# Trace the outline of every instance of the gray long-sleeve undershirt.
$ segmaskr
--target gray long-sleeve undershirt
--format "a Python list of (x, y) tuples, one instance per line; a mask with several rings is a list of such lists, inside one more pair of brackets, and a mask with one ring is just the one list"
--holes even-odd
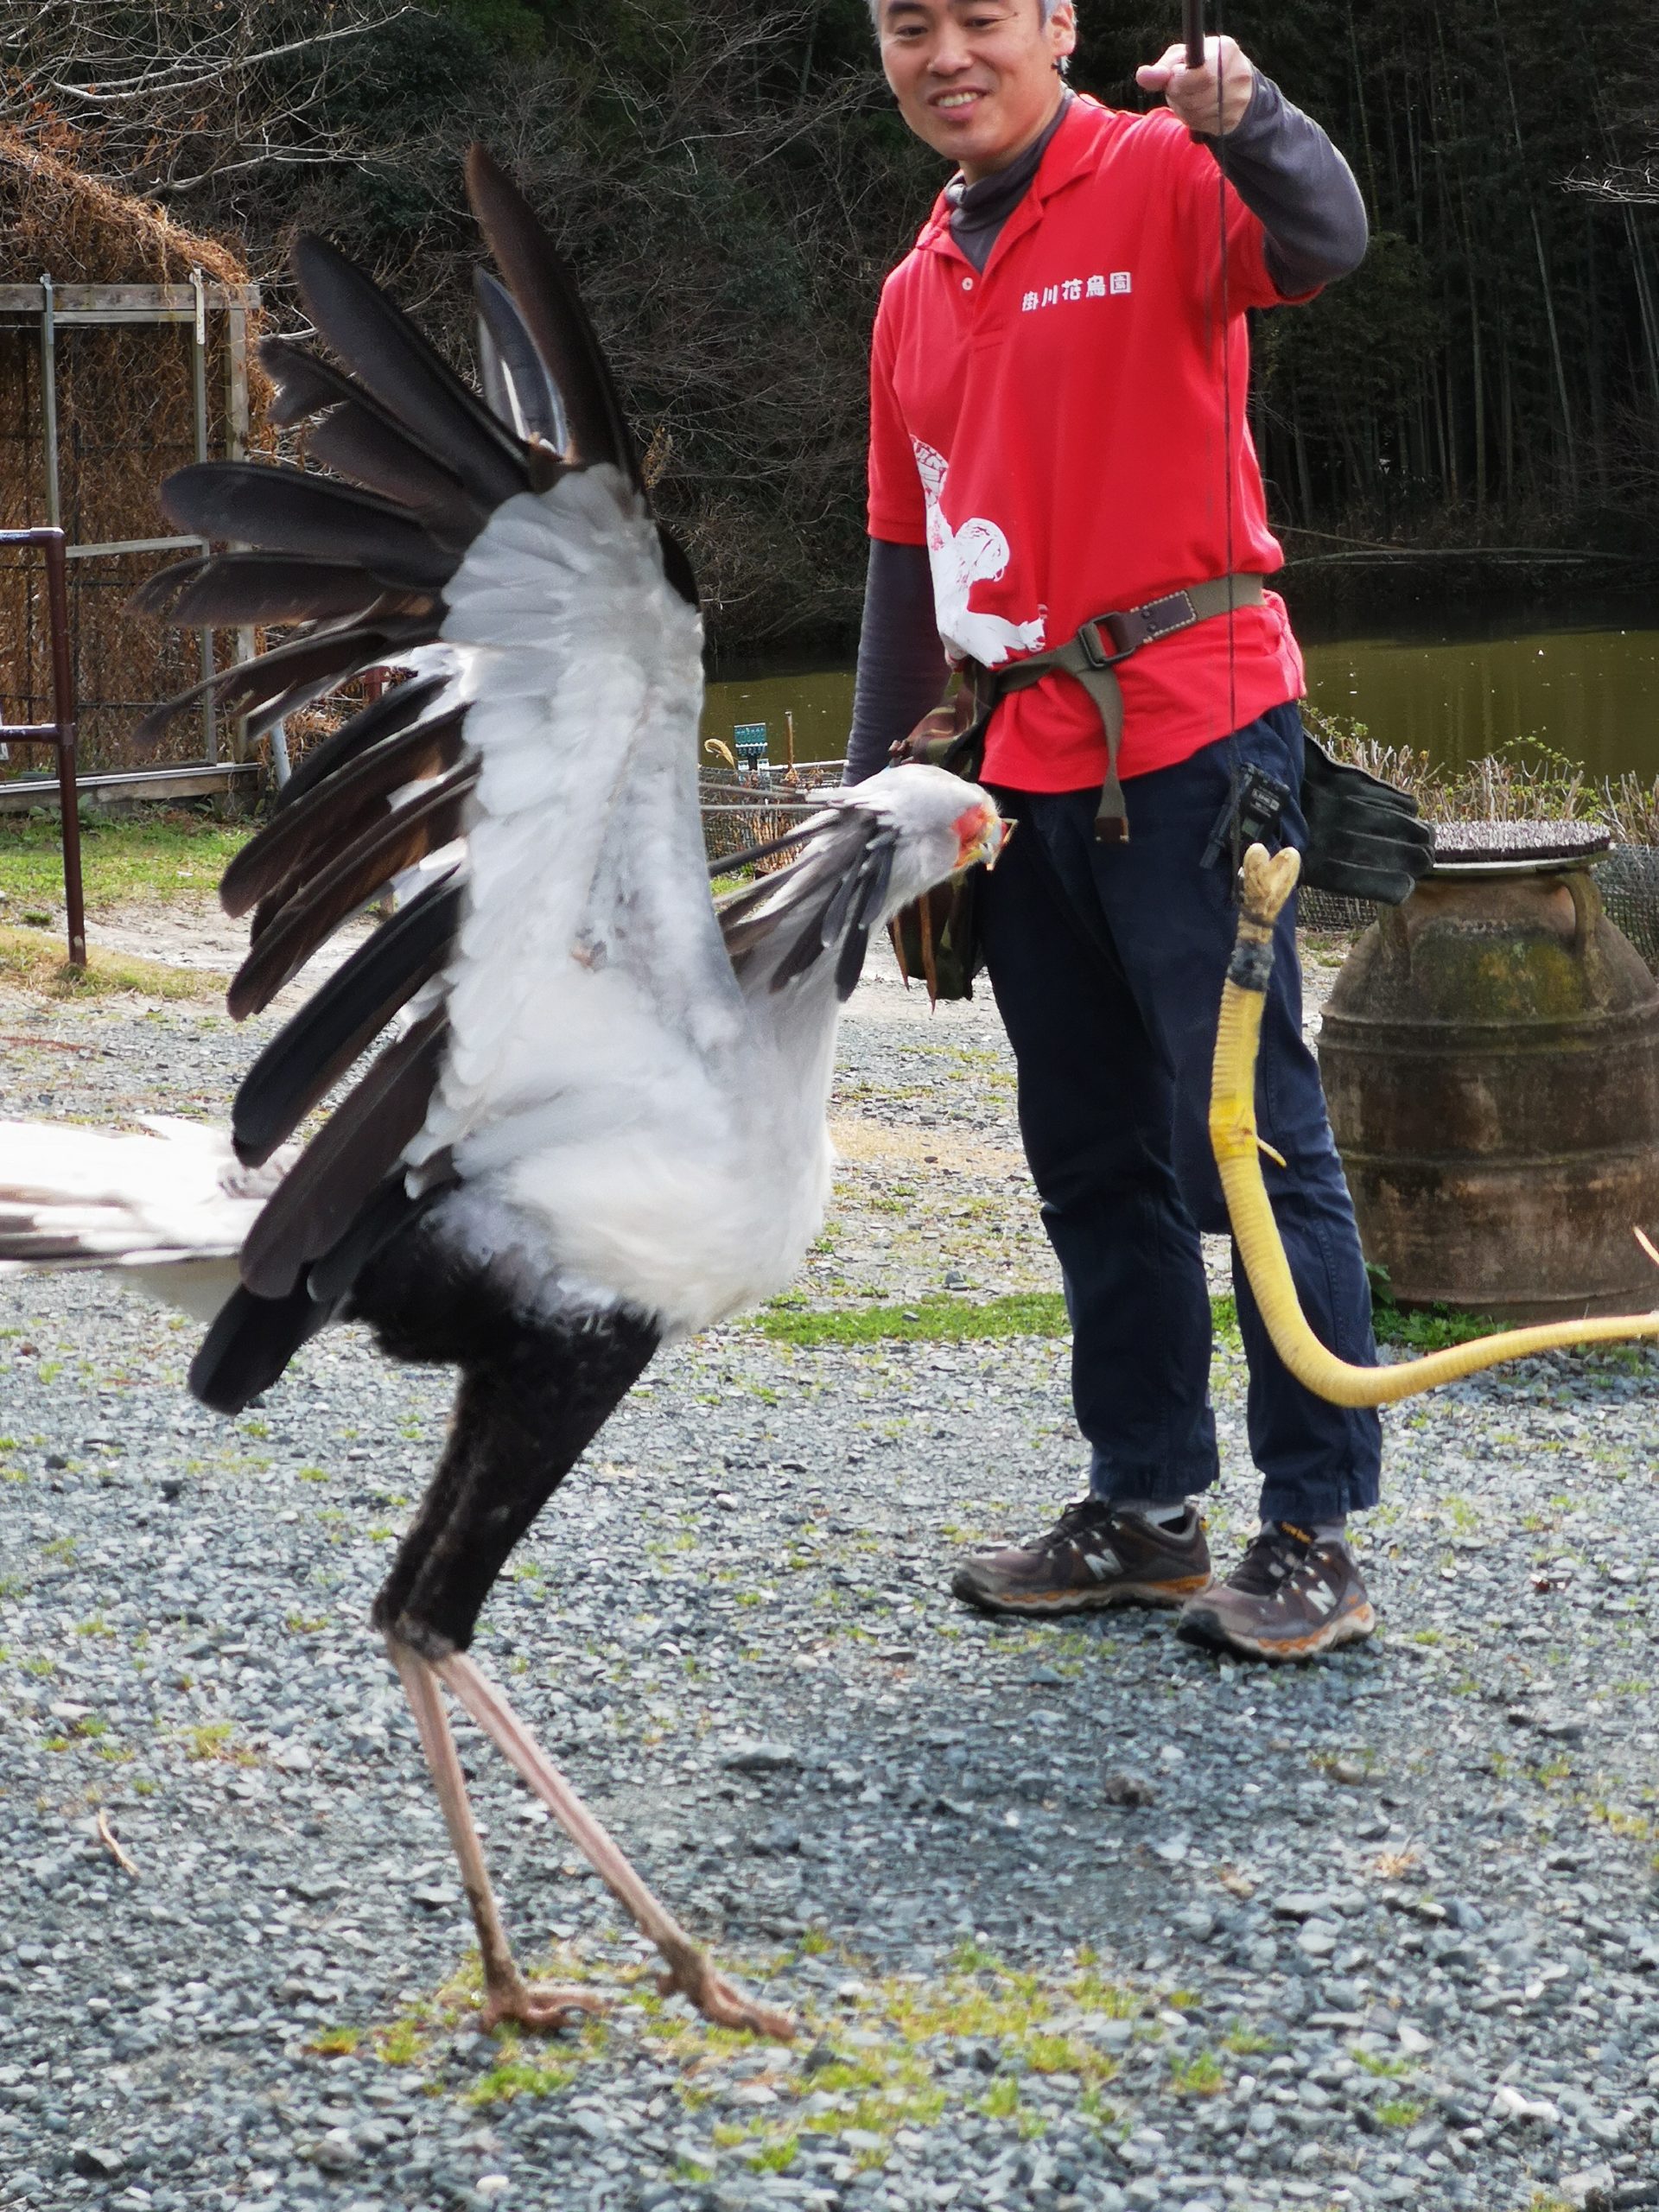
[[(1286, 100), (1274, 81), (1257, 73), (1250, 102), (1238, 125), (1223, 139), (1203, 137), (1244, 204), (1263, 223), (1267, 270), (1282, 295), (1293, 299), (1351, 272), (1363, 257), (1369, 232), (1363, 204), (1349, 166), (1319, 125)], [(846, 774), (855, 783), (887, 765), (891, 748), (938, 702), (945, 677), (925, 547), (871, 540)], [(947, 187), (953, 240), (982, 272), (1003, 225), (1028, 188), (1071, 99), (1068, 93), (1048, 130), (1015, 163), (972, 185)]]

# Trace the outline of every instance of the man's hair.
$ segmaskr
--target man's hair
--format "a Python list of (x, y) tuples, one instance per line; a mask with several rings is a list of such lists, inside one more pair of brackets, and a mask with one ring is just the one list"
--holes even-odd
[[(1061, 0), (1038, 0), (1041, 23), (1046, 25)], [(873, 23), (879, 30), (882, 0), (868, 0)]]

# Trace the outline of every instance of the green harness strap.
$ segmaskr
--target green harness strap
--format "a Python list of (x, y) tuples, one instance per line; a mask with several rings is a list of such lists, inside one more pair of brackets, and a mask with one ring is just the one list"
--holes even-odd
[(1126, 612), (1107, 613), (1084, 622), (1073, 638), (1060, 646), (993, 671), (969, 664), (976, 712), (973, 726), (949, 749), (963, 759), (982, 734), (995, 705), (1009, 693), (1032, 686), (1053, 671), (1070, 675), (1087, 690), (1099, 715), (1107, 747), (1108, 769), (1095, 822), (1096, 838), (1107, 842), (1128, 842), (1127, 810), (1117, 766), (1123, 718), (1122, 696), (1115, 666), (1145, 645), (1242, 607), (1262, 604), (1264, 582), (1259, 574), (1230, 575), (1201, 583)]

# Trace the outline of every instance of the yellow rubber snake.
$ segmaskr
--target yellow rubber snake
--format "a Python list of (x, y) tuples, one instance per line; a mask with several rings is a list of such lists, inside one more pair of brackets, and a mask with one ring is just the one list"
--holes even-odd
[(1646, 1314), (1581, 1319), (1506, 1331), (1423, 1357), (1385, 1367), (1357, 1366), (1338, 1359), (1317, 1340), (1301, 1310), (1261, 1169), (1259, 1152), (1268, 1149), (1257, 1134), (1254, 1110), (1255, 1075), (1266, 991), (1272, 968), (1274, 923), (1297, 882), (1300, 857), (1290, 849), (1271, 857), (1261, 845), (1252, 845), (1243, 856), (1240, 917), (1234, 951), (1224, 989), (1212, 1071), (1210, 1134), (1236, 1244), (1270, 1338), (1285, 1365), (1309, 1390), (1337, 1404), (1358, 1407), (1391, 1403), (1500, 1363), (1571, 1345), (1659, 1337), (1659, 1309)]

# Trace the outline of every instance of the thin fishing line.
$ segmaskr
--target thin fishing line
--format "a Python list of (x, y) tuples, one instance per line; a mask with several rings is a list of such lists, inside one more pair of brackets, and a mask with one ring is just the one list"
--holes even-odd
[(1231, 459), (1233, 409), (1232, 399), (1228, 213), (1224, 133), (1224, 78), (1220, 49), (1224, 32), (1224, 6), (1218, 0), (1216, 10), (1218, 276), (1219, 337), (1222, 366), (1224, 572), (1229, 581), (1226, 626), (1227, 683), (1226, 733), (1231, 798), (1230, 856), (1235, 883), (1243, 859), (1240, 814), (1243, 782), (1237, 713), (1236, 610), (1234, 603), (1235, 543), (1234, 488)]

